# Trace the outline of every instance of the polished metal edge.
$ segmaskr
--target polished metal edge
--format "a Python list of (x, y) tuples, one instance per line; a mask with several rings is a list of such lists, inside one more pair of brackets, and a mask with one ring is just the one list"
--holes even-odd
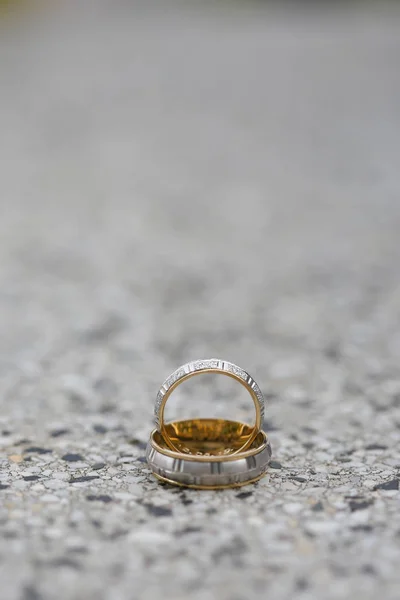
[(269, 441), (261, 451), (257, 452), (250, 456), (242, 457), (238, 453), (234, 460), (224, 460), (223, 456), (219, 461), (205, 461), (187, 460), (186, 455), (182, 454), (180, 458), (176, 458), (162, 454), (149, 443), (146, 455), (147, 461), (152, 473), (159, 478), (173, 482), (177, 484), (190, 487), (207, 488), (229, 487), (239, 485), (243, 485), (259, 478), (264, 474), (270, 462), (272, 453)]

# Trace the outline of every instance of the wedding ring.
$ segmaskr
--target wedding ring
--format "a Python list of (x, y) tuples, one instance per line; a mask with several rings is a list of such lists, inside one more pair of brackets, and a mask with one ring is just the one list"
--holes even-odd
[[(248, 449), (239, 453), (222, 456), (202, 454), (177, 452), (170, 449), (161, 433), (155, 429), (151, 434), (146, 455), (148, 464), (155, 477), (165, 483), (180, 486), (199, 489), (221, 489), (241, 486), (258, 481), (265, 473), (271, 458), (271, 448), (265, 432), (259, 431)], [(182, 422), (177, 422), (166, 425), (167, 434), (173, 436), (175, 431), (182, 431)], [(191, 451), (195, 450), (196, 444), (192, 445)], [(198, 448), (203, 448), (201, 441)], [(190, 429), (191, 424), (187, 422)]]
[(179, 368), (169, 376), (162, 386), (157, 396), (155, 408), (155, 420), (158, 432), (161, 433), (165, 443), (172, 451), (179, 452), (179, 448), (175, 444), (173, 439), (168, 435), (168, 431), (164, 419), (164, 412), (167, 401), (171, 394), (180, 384), (194, 376), (206, 373), (219, 373), (234, 379), (244, 386), (250, 394), (254, 402), (256, 415), (255, 420), (255, 425), (251, 429), (248, 436), (243, 440), (243, 444), (232, 451), (233, 455), (249, 449), (262, 428), (265, 406), (265, 401), (262, 393), (259, 387), (253, 378), (245, 371), (241, 368), (227, 361), (216, 359), (209, 359), (207, 360), (197, 360), (184, 365)]
[[(260, 389), (252, 377), (245, 371), (232, 363), (216, 359), (193, 361), (177, 369), (165, 382), (158, 393), (155, 409), (155, 418), (157, 427), (151, 434), (146, 454), (148, 464), (153, 474), (161, 481), (175, 485), (200, 489), (220, 489), (240, 486), (257, 481), (264, 475), (271, 458), (271, 448), (266, 434), (261, 430), (263, 421), (265, 402)], [(170, 395), (181, 383), (194, 376), (204, 373), (221, 373), (234, 379), (243, 385), (251, 395), (255, 406), (256, 417), (254, 426), (231, 420), (211, 418), (190, 419), (166, 423), (164, 419), (165, 406)]]

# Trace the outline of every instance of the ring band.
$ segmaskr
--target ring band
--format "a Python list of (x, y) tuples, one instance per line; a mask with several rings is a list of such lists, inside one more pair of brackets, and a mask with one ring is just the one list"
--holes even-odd
[(166, 424), (167, 438), (171, 441), (173, 445), (180, 453), (197, 457), (197, 460), (208, 460), (208, 456), (228, 456), (234, 454), (238, 449), (240, 450), (253, 432), (253, 427), (245, 423), (223, 419), (218, 419), (214, 418), (206, 419), (195, 419), (181, 420)]
[(169, 397), (172, 393), (180, 384), (194, 376), (206, 373), (219, 373), (231, 377), (243, 385), (250, 394), (254, 402), (256, 414), (255, 424), (252, 432), (241, 447), (234, 451), (233, 455), (242, 452), (249, 448), (262, 428), (265, 408), (265, 401), (262, 393), (259, 387), (255, 381), (246, 371), (230, 362), (218, 359), (209, 359), (207, 360), (197, 360), (183, 365), (170, 375), (159, 390), (155, 406), (155, 419), (157, 430), (161, 433), (170, 449), (174, 451), (179, 451), (170, 438), (165, 426), (164, 415), (165, 406)]
[(249, 450), (236, 455), (232, 454), (228, 456), (209, 456), (199, 460), (198, 456), (173, 451), (169, 449), (162, 435), (156, 429), (151, 433), (146, 455), (149, 466), (156, 477), (162, 481), (169, 484), (200, 489), (222, 489), (242, 486), (259, 480), (265, 473), (271, 458), (271, 449), (266, 433), (259, 431)]

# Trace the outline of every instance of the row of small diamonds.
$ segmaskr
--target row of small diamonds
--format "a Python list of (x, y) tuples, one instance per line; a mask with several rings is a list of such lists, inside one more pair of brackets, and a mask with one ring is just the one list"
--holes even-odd
[(229, 363), (225, 363), (225, 370), (233, 373), (239, 377), (249, 385), (254, 392), (257, 398), (261, 415), (261, 419), (263, 422), (265, 407), (265, 401), (262, 393), (259, 387), (253, 378), (245, 371), (239, 367), (233, 364)]
[(262, 421), (264, 417), (264, 399), (261, 391), (256, 383), (248, 373), (239, 367), (229, 362), (217, 359), (210, 359), (208, 360), (200, 360), (192, 362), (182, 366), (169, 376), (158, 393), (154, 410), (156, 423), (159, 427), (159, 414), (163, 398), (173, 384), (184, 377), (184, 376), (194, 372), (209, 369), (220, 369), (234, 374), (241, 379), (252, 388), (257, 398), (261, 414)]
[(187, 374), (209, 368), (217, 368), (220, 361), (214, 359), (209, 360), (200, 360), (185, 364), (169, 376), (158, 393), (154, 410), (156, 423), (159, 427), (159, 413), (163, 399), (165, 395), (173, 384), (180, 379), (182, 379)]

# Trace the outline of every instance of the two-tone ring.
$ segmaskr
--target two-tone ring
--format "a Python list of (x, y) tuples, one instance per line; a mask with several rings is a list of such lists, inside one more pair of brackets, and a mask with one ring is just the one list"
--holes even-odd
[[(257, 383), (246, 371), (230, 362), (218, 359), (194, 361), (182, 366), (169, 376), (162, 386), (157, 396), (155, 407), (155, 416), (156, 428), (151, 435), (147, 450), (147, 461), (153, 473), (158, 479), (171, 484), (204, 489), (216, 489), (239, 486), (256, 481), (263, 476), (271, 458), (271, 448), (266, 435), (262, 430), (265, 407), (264, 397)], [(165, 406), (171, 394), (180, 384), (194, 376), (206, 373), (219, 373), (232, 378), (244, 386), (251, 396), (255, 407), (255, 424), (251, 426), (241, 422), (224, 419), (192, 419), (166, 423), (164, 417)]]
[(185, 381), (195, 376), (207, 373), (218, 373), (230, 377), (242, 384), (250, 394), (253, 400), (256, 414), (254, 427), (247, 438), (245, 439), (242, 447), (237, 449), (236, 452), (243, 451), (250, 447), (259, 432), (262, 428), (265, 409), (265, 401), (262, 393), (258, 385), (255, 381), (245, 370), (230, 362), (218, 359), (209, 359), (207, 360), (197, 360), (186, 364), (180, 367), (169, 376), (161, 387), (158, 393), (154, 411), (155, 415), (155, 422), (158, 430), (163, 436), (170, 449), (178, 452), (179, 450), (169, 437), (164, 420), (164, 412), (167, 401), (174, 390)]
[(154, 429), (147, 450), (147, 461), (154, 475), (162, 482), (185, 487), (201, 489), (219, 489), (237, 487), (258, 481), (265, 473), (271, 458), (271, 447), (265, 433), (260, 431), (248, 450), (223, 456), (217, 455), (200, 456), (196, 454), (190, 454), (172, 451), (167, 445), (163, 437), (158, 431)]

